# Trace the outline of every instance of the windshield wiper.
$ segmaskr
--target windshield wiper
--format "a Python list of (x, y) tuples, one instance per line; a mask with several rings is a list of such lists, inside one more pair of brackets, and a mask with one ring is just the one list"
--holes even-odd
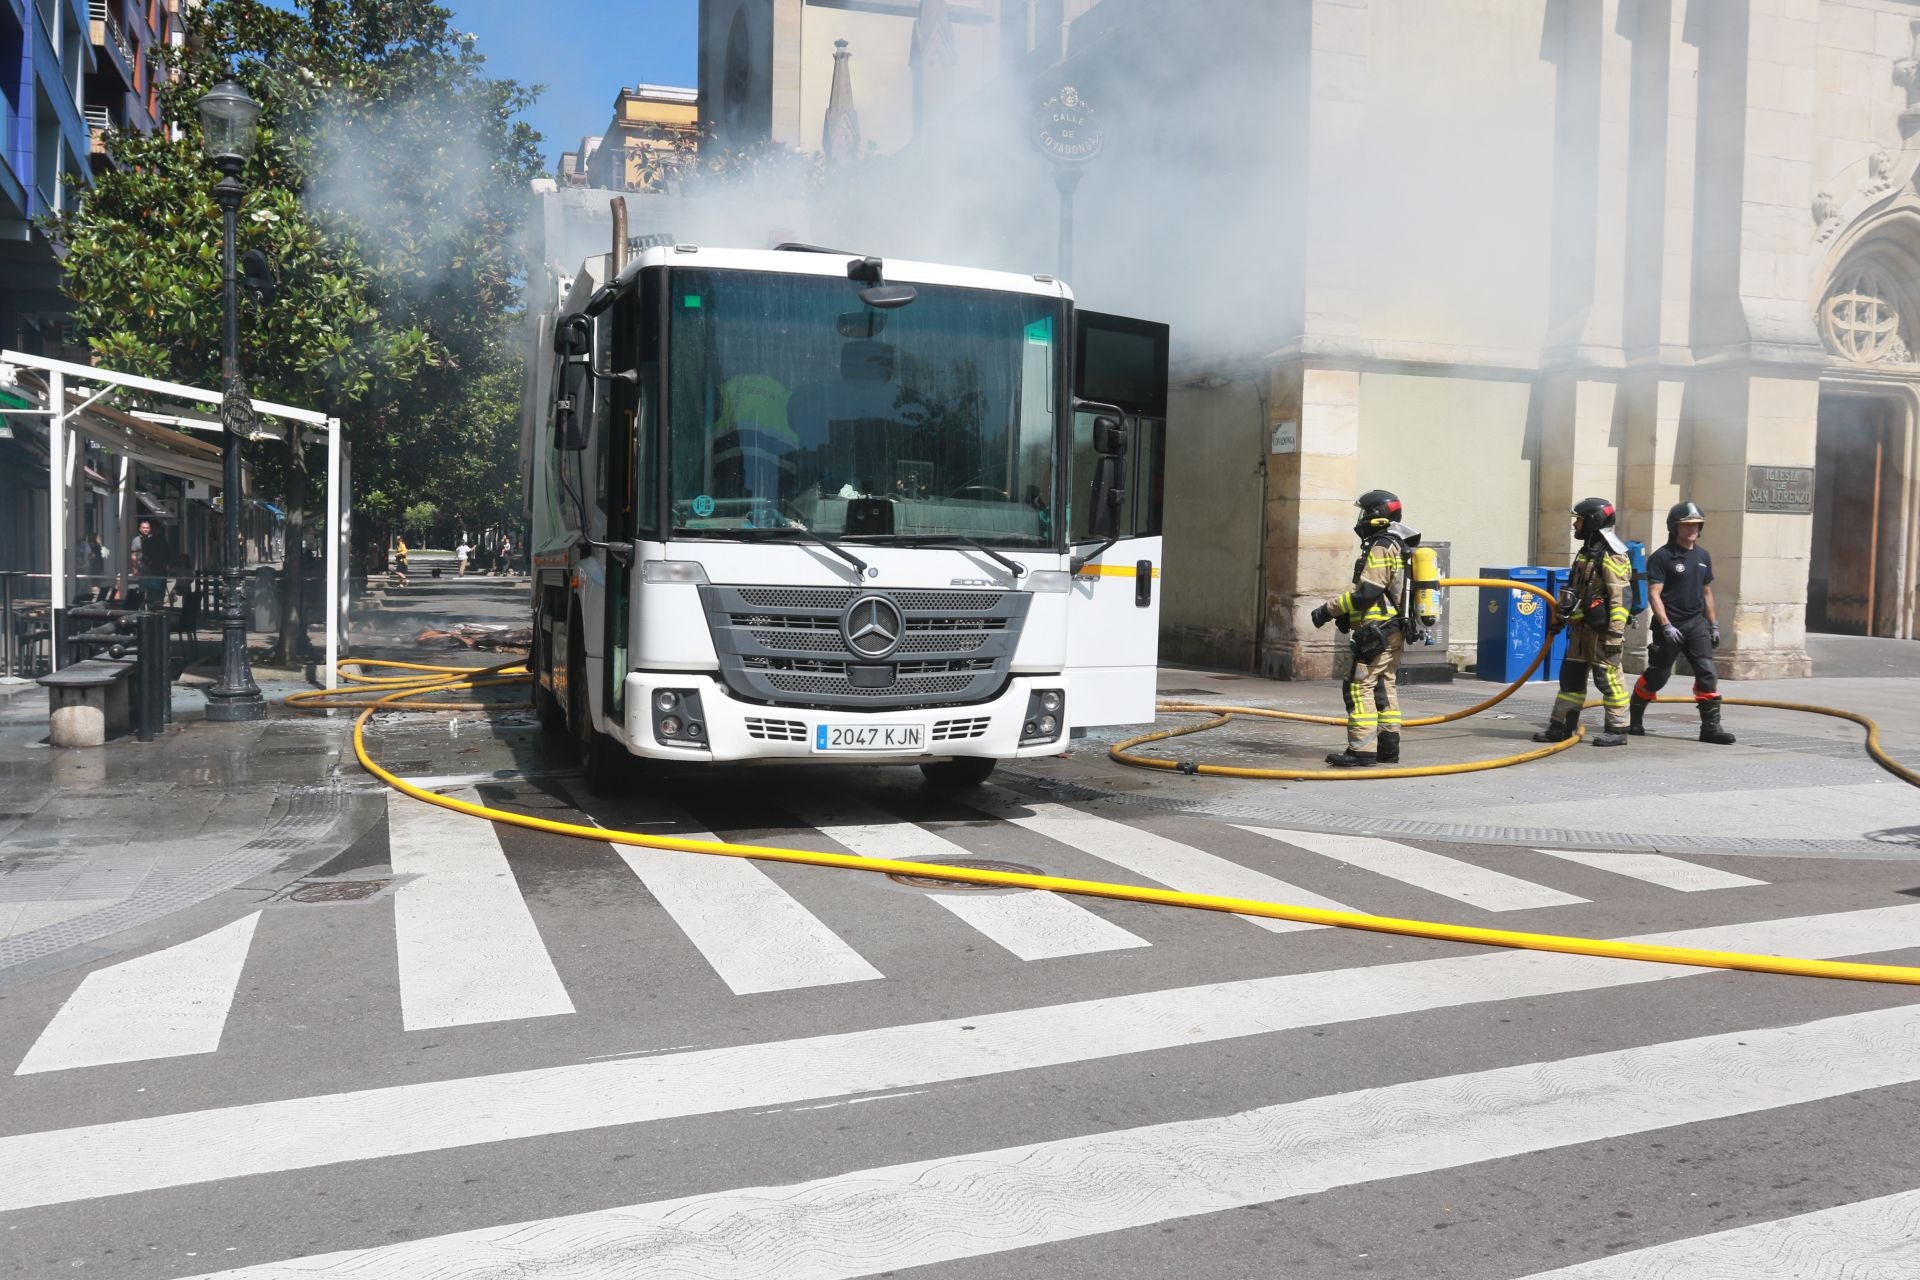
[(797, 526), (783, 528), (739, 530), (745, 541), (806, 541), (824, 548), (853, 566), (862, 578), (868, 577), (868, 563), (816, 531)]
[(1028, 567), (970, 537), (958, 535), (926, 535), (909, 537), (895, 540), (898, 545), (922, 547), (932, 549), (959, 549), (964, 546), (975, 550), (1004, 566), (1016, 580), (1028, 573)]

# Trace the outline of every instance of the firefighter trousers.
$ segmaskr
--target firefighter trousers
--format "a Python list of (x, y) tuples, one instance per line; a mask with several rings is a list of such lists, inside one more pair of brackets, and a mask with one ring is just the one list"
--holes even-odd
[(1553, 719), (1570, 727), (1579, 720), (1589, 677), (1602, 696), (1606, 729), (1608, 733), (1624, 732), (1628, 723), (1627, 711), (1629, 696), (1622, 669), (1620, 648), (1607, 648), (1601, 635), (1576, 630), (1570, 638), (1566, 656), (1560, 670), (1560, 692), (1556, 697)]
[(1397, 626), (1392, 629), (1385, 648), (1369, 662), (1362, 663), (1355, 654), (1351, 675), (1342, 687), (1347, 716), (1347, 742), (1349, 750), (1359, 752), (1376, 751), (1377, 735), (1382, 730), (1398, 734), (1402, 723), (1402, 715), (1397, 696), (1397, 676), (1405, 641), (1404, 635)]
[(1716, 702), (1719, 698), (1717, 672), (1714, 664), (1710, 625), (1703, 614), (1673, 622), (1682, 635), (1679, 646), (1669, 644), (1661, 627), (1655, 625), (1648, 653), (1648, 665), (1634, 687), (1634, 698), (1651, 703), (1670, 678), (1677, 660), (1683, 652), (1694, 673), (1693, 691), (1696, 703)]

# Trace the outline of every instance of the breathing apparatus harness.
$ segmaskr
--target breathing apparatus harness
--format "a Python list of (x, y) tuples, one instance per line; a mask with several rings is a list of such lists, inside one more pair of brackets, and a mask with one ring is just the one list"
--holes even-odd
[[(1377, 600), (1386, 599), (1393, 615), (1354, 626), (1343, 617), (1336, 620), (1342, 630), (1350, 629), (1356, 660), (1369, 663), (1389, 646), (1393, 632), (1398, 629), (1407, 643), (1433, 643), (1433, 630), (1438, 620), (1438, 558), (1430, 548), (1422, 547), (1420, 532), (1395, 519), (1364, 535), (1352, 575), (1356, 602), (1370, 607)], [(1363, 580), (1367, 563), (1376, 546), (1387, 545), (1402, 567), (1398, 590), (1390, 597), (1375, 584)]]

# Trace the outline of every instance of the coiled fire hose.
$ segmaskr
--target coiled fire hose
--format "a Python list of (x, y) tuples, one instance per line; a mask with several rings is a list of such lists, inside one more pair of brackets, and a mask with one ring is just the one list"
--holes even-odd
[[(436, 700), (440, 695), (527, 682), (531, 678), (522, 662), (479, 669), (347, 658), (341, 675), (355, 688), (298, 692), (286, 700), (304, 711), (358, 707), (352, 742), (360, 765), (392, 789), (425, 803), (497, 823), (576, 838), (660, 850), (925, 877), (993, 887), (1016, 888), (1211, 911), (1463, 943), (1646, 962), (1811, 977), (1920, 985), (1920, 968), (1913, 967), (1761, 955), (1497, 929), (1406, 919), (1140, 886), (766, 846), (651, 835), (547, 819), (446, 796), (409, 783), (380, 766), (366, 749), (365, 728), (379, 710), (495, 709), (499, 703)], [(380, 676), (361, 674), (367, 668), (404, 669), (418, 676)]]
[[(1110, 759), (1136, 767), (1213, 776), (1271, 780), (1346, 781), (1443, 776), (1502, 768), (1537, 760), (1575, 746), (1580, 734), (1557, 743), (1486, 760), (1435, 765), (1363, 769), (1281, 769), (1223, 765), (1142, 755), (1132, 749), (1147, 744), (1206, 732), (1228, 725), (1238, 716), (1344, 727), (1344, 718), (1264, 708), (1168, 700), (1157, 703), (1156, 711), (1172, 714), (1199, 714), (1214, 717), (1206, 722), (1150, 732), (1122, 741), (1109, 749)], [(1554, 641), (1555, 597), (1532, 584), (1504, 579), (1440, 579), (1440, 587), (1492, 587), (1533, 594), (1546, 602), (1549, 625), (1534, 659), (1518, 678), (1481, 702), (1445, 714), (1406, 720), (1405, 728), (1445, 724), (1480, 714), (1508, 698), (1529, 681), (1545, 660)], [(1866, 729), (1865, 750), (1879, 765), (1911, 785), (1920, 786), (1920, 774), (1890, 758), (1880, 744), (1879, 726), (1867, 716), (1826, 706), (1727, 697), (1724, 705), (1786, 710), (1827, 716), (1851, 721)], [(1658, 697), (1655, 702), (1690, 703), (1685, 697)]]

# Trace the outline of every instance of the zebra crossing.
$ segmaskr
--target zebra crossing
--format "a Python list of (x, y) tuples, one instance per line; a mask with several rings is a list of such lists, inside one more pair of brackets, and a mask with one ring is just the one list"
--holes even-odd
[[(628, 1052), (492, 1062), (483, 1045), (454, 1069), (375, 1073), (342, 1088), (256, 1080), (42, 1121), (16, 1104), (0, 1127), (0, 1271), (270, 1280), (441, 1275), (847, 1277), (880, 1274), (1161, 1276), (1416, 1274), (1492, 1280), (1835, 1280), (1920, 1274), (1920, 1189), (1854, 1164), (1838, 1181), (1792, 1166), (1816, 1133), (1890, 1129), (1920, 1087), (1920, 1003), (1903, 988), (1864, 988), (1539, 952), (1335, 952), (1352, 935), (1284, 922), (1117, 911), (1030, 891), (946, 892), (586, 841), (598, 863), (559, 861), (567, 881), (632, 887), (593, 908), (712, 978), (701, 1042), (639, 1039)], [(1859, 894), (1843, 908), (1754, 919), (1787, 897), (1759, 877), (1662, 854), (1509, 849), (1493, 855), (1270, 827), (1127, 821), (992, 789), (961, 807), (908, 811), (896, 794), (823, 791), (777, 800), (796, 828), (763, 841), (935, 861), (1025, 855), (1050, 871), (1360, 910), (1425, 902), (1433, 917), (1572, 929), (1625, 893), (1642, 913), (1737, 920), (1630, 934), (1639, 943), (1815, 957), (1900, 957), (1920, 945), (1920, 902)], [(354, 940), (390, 928), (389, 1036), (430, 1048), (447, 1029), (528, 1040), (593, 1017), (578, 948), (512, 831), (403, 800), (390, 812), (391, 924), (377, 906), (286, 918), (351, 921)], [(88, 972), (35, 1037), (0, 1099), (57, 1100), (54, 1089), (144, 1059), (219, 1070), (221, 1030), (274, 946), (270, 908)], [(1397, 1218), (1456, 1177), (1542, 1187), (1541, 1162), (1566, 1162), (1604, 1188), (1613, 1159), (1712, 1151), (1689, 1175), (1705, 1193), (1642, 1230), (1563, 1194), (1552, 1209), (1588, 1225), (1507, 1255), (1474, 1244), (1437, 1264)], [(755, 1011), (819, 999), (910, 985), (887, 949), (847, 922), (876, 907), (922, 920), (908, 931), (981, 944), (942, 963), (999, 975), (1120, 966), (1132, 979), (1064, 1000), (1022, 984), (959, 986), (941, 1001), (751, 1035)], [(1309, 958), (1226, 979), (1178, 967), (1199, 923), (1243, 955)], [(1379, 1258), (1314, 1256), (1327, 1223), (1290, 1224), (1343, 1196)], [(646, 820), (698, 839), (744, 831), (693, 803), (652, 803)], [(1766, 1149), (1778, 1176), (1719, 1170), (1733, 1149)], [(314, 1221), (276, 1234), (254, 1230), (295, 1203)], [(865, 884), (857, 911), (821, 896), (841, 884)], [(146, 1240), (152, 1259), (113, 1257), (112, 1244)], [(1530, 1234), (1544, 1191), (1507, 1228)]]
[[(393, 795), (388, 814), (400, 1027), (407, 1032), (573, 1015), (576, 1008), (518, 885), (493, 823)], [(884, 980), (881, 970), (753, 861), (608, 845), (715, 975), (736, 996)], [(216, 1051), (258, 920), (257, 912), (211, 933), (93, 972), (83, 981), (15, 1068), (21, 1075)], [(989, 788), (969, 804), (979, 815), (1092, 859), (1101, 878), (1126, 878), (1188, 892), (1258, 898), (1342, 911), (1371, 911), (1369, 903), (1339, 901), (1252, 866), (1130, 823)], [(1327, 859), (1431, 896), (1435, 915), (1466, 907), (1496, 913), (1587, 904), (1590, 899), (1474, 862), (1384, 839), (1234, 824), (1294, 861)], [(1037, 891), (932, 892), (921, 896), (1021, 962), (1148, 948), (1153, 942), (1070, 899)], [(942, 862), (979, 856), (951, 835), (901, 818), (860, 796), (837, 794), (786, 802), (796, 820), (833, 845), (859, 855)], [(1765, 881), (1662, 855), (1527, 849), (1542, 873), (1562, 859), (1680, 893), (1762, 886)], [(691, 840), (718, 840), (683, 810), (656, 803), (654, 816)], [(1255, 917), (1234, 917), (1269, 933), (1291, 933), (1325, 926)]]

